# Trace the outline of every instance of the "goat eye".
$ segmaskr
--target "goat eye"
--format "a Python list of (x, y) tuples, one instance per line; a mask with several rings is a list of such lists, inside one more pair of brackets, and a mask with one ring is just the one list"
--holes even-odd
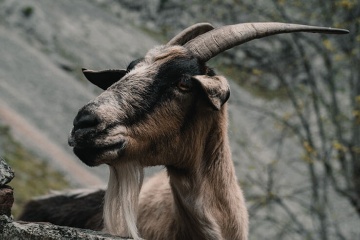
[(183, 76), (178, 83), (177, 86), (180, 90), (184, 92), (188, 92), (192, 90), (193, 84), (191, 77), (187, 76)]

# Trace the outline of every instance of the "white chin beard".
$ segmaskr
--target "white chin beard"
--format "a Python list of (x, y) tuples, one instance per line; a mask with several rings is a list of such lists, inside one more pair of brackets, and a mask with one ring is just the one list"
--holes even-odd
[(139, 195), (143, 180), (143, 168), (135, 160), (130, 162), (122, 163), (113, 166), (109, 166), (110, 172), (108, 187), (106, 191), (103, 211), (104, 227), (104, 231), (114, 235), (130, 237), (130, 236), (135, 239), (141, 239), (136, 225), (137, 219)]

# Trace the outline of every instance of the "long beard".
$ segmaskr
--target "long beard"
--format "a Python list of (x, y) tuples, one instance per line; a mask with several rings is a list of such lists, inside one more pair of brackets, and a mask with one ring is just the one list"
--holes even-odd
[(141, 239), (136, 225), (137, 219), (139, 195), (143, 180), (143, 169), (137, 162), (134, 161), (130, 162), (122, 163), (115, 166), (110, 166), (110, 174), (108, 186), (105, 196), (104, 209), (104, 230), (111, 234), (121, 236), (130, 236), (136, 239)]

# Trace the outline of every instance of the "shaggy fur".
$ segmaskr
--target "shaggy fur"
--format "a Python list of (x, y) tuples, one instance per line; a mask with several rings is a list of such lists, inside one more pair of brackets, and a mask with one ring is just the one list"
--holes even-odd
[[(90, 166), (108, 164), (110, 168), (110, 175), (108, 187), (106, 191), (103, 211), (101, 210), (103, 190), (93, 194), (54, 196), (32, 201), (26, 207), (21, 219), (29, 219), (35, 221), (50, 221), (54, 223), (98, 229), (102, 222), (100, 217), (103, 212), (104, 230), (116, 235), (150, 239), (233, 239), (246, 240), (248, 232), (248, 215), (242, 192), (237, 183), (229, 147), (227, 132), (227, 111), (226, 102), (229, 97), (229, 87), (225, 78), (215, 74), (205, 63), (220, 52), (254, 39), (276, 34), (303, 31), (341, 34), (348, 33), (348, 30), (280, 23), (249, 23), (226, 26), (216, 29), (206, 23), (200, 23), (187, 28), (171, 40), (167, 45), (156, 47), (149, 51), (145, 57), (132, 62), (126, 70), (117, 70), (95, 71), (83, 69), (85, 76), (94, 84), (105, 90), (102, 94), (82, 108), (74, 120), (74, 125), (69, 138), (69, 144), (81, 161)], [(143, 168), (156, 165), (164, 165), (167, 173), (161, 173), (148, 180), (141, 191)], [(93, 209), (86, 211), (79, 211), (87, 201)], [(53, 206), (57, 206), (61, 215), (56, 215)]]
[(136, 224), (136, 219), (138, 211), (138, 200), (143, 178), (143, 169), (135, 162), (127, 162), (129, 163), (119, 164), (114, 166), (110, 166), (110, 175), (108, 187), (105, 195), (104, 214), (104, 231), (112, 234), (122, 233), (120, 234), (125, 237), (131, 236), (135, 239), (140, 239)]
[(57, 225), (66, 226), (96, 230), (102, 230), (103, 226), (102, 214), (103, 202), (105, 190), (101, 189), (93, 189), (89, 191), (89, 189), (81, 189), (81, 190), (61, 192), (57, 192), (52, 194), (33, 199), (27, 203), (19, 219), (23, 221), (34, 222), (50, 222)]
[[(198, 62), (187, 49), (180, 46), (161, 46), (150, 50), (144, 58), (131, 64), (125, 76), (106, 89), (102, 94), (81, 109), (74, 121), (74, 126), (69, 139), (69, 144), (74, 147), (74, 152), (86, 165), (93, 166), (105, 163), (109, 165), (110, 176), (103, 209), (104, 231), (125, 237), (131, 236), (135, 239), (142, 237), (146, 239), (247, 239), (248, 225), (248, 217), (243, 196), (237, 182), (229, 148), (227, 132), (227, 113), (226, 102), (229, 97), (229, 87), (225, 78), (218, 76), (203, 63)], [(143, 167), (156, 165), (164, 165), (167, 171), (148, 180), (141, 191)], [(90, 229), (99, 229), (94, 224)], [(95, 217), (99, 217), (100, 210)], [(23, 216), (30, 215), (25, 212)]]
[[(226, 127), (226, 107), (221, 112), (211, 118), (206, 112), (199, 112), (199, 117), (206, 119), (207, 124), (200, 124), (194, 118), (193, 125), (189, 129), (197, 129), (196, 133), (187, 130), (183, 139), (183, 143), (175, 142), (174, 145), (180, 146), (181, 154), (174, 154), (173, 159), (181, 163), (182, 167), (167, 166), (167, 174), (162, 173), (152, 178), (144, 184), (140, 196), (138, 224), (143, 237), (149, 239), (247, 239), (248, 220), (247, 212), (241, 191), (238, 186), (227, 142)], [(156, 221), (149, 221), (149, 219), (156, 219)], [(187, 147), (188, 144), (194, 147)]]

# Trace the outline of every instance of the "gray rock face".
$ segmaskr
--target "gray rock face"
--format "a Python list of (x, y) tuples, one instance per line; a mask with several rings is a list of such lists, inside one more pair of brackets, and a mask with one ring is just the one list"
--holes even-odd
[(11, 208), (13, 204), (14, 200), (13, 193), (13, 189), (5, 184), (9, 183), (14, 177), (15, 174), (8, 164), (0, 157), (0, 215), (12, 216), (11, 215)]
[(14, 177), (14, 173), (13, 171), (1, 157), (0, 159), (0, 186), (2, 186), (10, 182)]
[(15, 222), (8, 217), (3, 214), (0, 218), (0, 239), (24, 240), (28, 240), (30, 239), (35, 240), (54, 239), (73, 239), (96, 240), (120, 240), (125, 238), (116, 237), (98, 232), (88, 230), (80, 229), (65, 227), (58, 226), (46, 223), (37, 223)]

